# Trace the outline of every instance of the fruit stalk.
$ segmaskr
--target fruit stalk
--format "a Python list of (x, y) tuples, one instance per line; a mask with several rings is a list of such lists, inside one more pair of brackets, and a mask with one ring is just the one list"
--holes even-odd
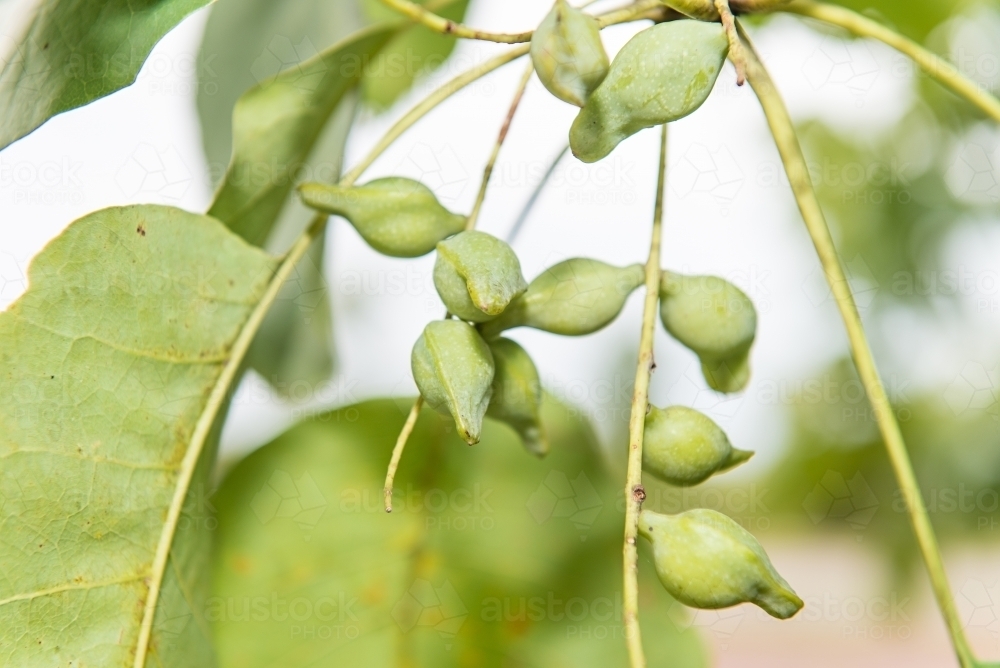
[(529, 63), (520, 81), (509, 109), (495, 143), (490, 157), (485, 167), (481, 185), (471, 212), (468, 217), (465, 230), (470, 230), (475, 227), (482, 205), (484, 201), (490, 178), (501, 148), (505, 140), (512, 121), (534, 70), (533, 65)]
[[(414, 123), (445, 99), (478, 78), (504, 64), (528, 52), (528, 46), (520, 46), (460, 75), (430, 95), (393, 126), (372, 152), (346, 176), (355, 178), (390, 144)], [(495, 162), (517, 108), (534, 68), (529, 64), (521, 80), (484, 172), (483, 179), (475, 206), (466, 223), (466, 230), (474, 228)], [(414, 403), (394, 446), (383, 487), (384, 505), (387, 513), (392, 513), (392, 498), (395, 476), (399, 463), (424, 401), (423, 396), (418, 396)], [(451, 317), (447, 312), (445, 318)]]
[[(463, 38), (507, 44), (521, 44), (531, 41), (534, 31), (508, 34), (485, 31), (472, 28), (437, 15), (428, 9), (409, 0), (381, 0), (385, 5), (416, 22), (438, 33)], [(666, 9), (660, 0), (639, 0), (632, 4), (596, 17), (601, 27), (642, 19), (657, 19), (666, 18)]]
[(388, 467), (383, 490), (385, 509), (387, 513), (392, 513), (392, 499), (394, 479), (403, 451), (418, 419), (424, 401), (422, 396), (418, 396), (411, 408), (407, 418), (395, 444)]
[(773, 136), (799, 208), (818, 255), (847, 331), (855, 366), (870, 401), (898, 483), (906, 501), (908, 513), (930, 578), (937, 602), (949, 630), (954, 648), (962, 668), (972, 668), (976, 665), (955, 606), (935, 536), (898, 423), (877, 370), (855, 302), (826, 221), (811, 182), (807, 165), (792, 122), (784, 103), (747, 34), (737, 22), (748, 56), (748, 81), (759, 99)]
[(649, 254), (645, 269), (646, 288), (637, 367), (630, 414), (628, 462), (625, 488), (626, 510), (623, 553), (623, 610), (625, 633), (631, 668), (645, 668), (646, 662), (642, 646), (638, 612), (638, 559), (637, 542), (639, 515), (645, 494), (642, 484), (642, 449), (650, 376), (653, 366), (653, 348), (660, 277), (660, 256), (667, 147), (668, 127), (665, 123), (662, 127), (657, 189)]

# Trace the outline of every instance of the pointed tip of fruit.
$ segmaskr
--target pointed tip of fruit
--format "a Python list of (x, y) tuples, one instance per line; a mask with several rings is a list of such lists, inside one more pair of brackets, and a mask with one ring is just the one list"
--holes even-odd
[(749, 460), (755, 453), (754, 451), (750, 451), (733, 448), (724, 464), (720, 469), (720, 471), (725, 471), (740, 465)]
[(762, 592), (754, 602), (770, 615), (778, 619), (784, 620), (794, 616), (805, 605), (801, 598), (789, 588), (781, 586), (774, 586), (773, 588)]
[(469, 428), (461, 418), (456, 418), (456, 425), (459, 436), (470, 446), (477, 444), (480, 440), (481, 435), (479, 430), (473, 430)]
[(550, 447), (549, 443), (544, 434), (538, 427), (531, 427), (526, 429), (521, 430), (519, 434), (526, 450), (540, 459), (545, 457), (549, 453)]
[(703, 360), (701, 364), (704, 378), (709, 386), (714, 390), (725, 393), (734, 393), (743, 390), (749, 382), (750, 372), (748, 357), (744, 356), (741, 358), (709, 362)]

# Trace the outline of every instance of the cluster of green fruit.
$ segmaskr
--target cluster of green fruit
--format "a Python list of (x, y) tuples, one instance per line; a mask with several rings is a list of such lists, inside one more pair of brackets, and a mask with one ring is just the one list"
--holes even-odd
[[(555, 264), (529, 283), (524, 279), (518, 257), (507, 243), (482, 231), (464, 230), (465, 217), (446, 210), (426, 187), (412, 180), (393, 177), (351, 187), (310, 184), (302, 187), (303, 200), (317, 209), (345, 217), (372, 247), (394, 257), (415, 257), (437, 249), (433, 278), (438, 293), (453, 318), (429, 323), (414, 346), (411, 359), (413, 376), (428, 405), (453, 418), (459, 434), (470, 444), (478, 443), (485, 415), (510, 424), (529, 451), (542, 457), (548, 449), (540, 417), (541, 389), (538, 371), (530, 356), (518, 343), (500, 334), (521, 325), (567, 336), (586, 335), (606, 327), (619, 315), (629, 295), (644, 282), (644, 268), (638, 264), (619, 268), (593, 259), (575, 258)], [(789, 616), (802, 605), (777, 575), (754, 538), (729, 519), (713, 511), (692, 511), (671, 518), (646, 511), (640, 519), (640, 532), (652, 541), (662, 582), (677, 599), (697, 607), (717, 607), (751, 599), (778, 616)], [(660, 287), (660, 315), (667, 332), (699, 356), (707, 383), (721, 392), (742, 390), (749, 378), (748, 354), (755, 335), (756, 315), (752, 302), (739, 288), (720, 278), (663, 272)], [(710, 418), (690, 408), (675, 406), (663, 410), (652, 408), (645, 419), (644, 470), (675, 485), (692, 485), (746, 460), (751, 454), (733, 449), (724, 433)], [(735, 600), (733, 583), (747, 579), (719, 566), (718, 560), (734, 553), (742, 570), (757, 575)], [(693, 582), (701, 583), (703, 591), (690, 589)]]
[[(509, 244), (484, 232), (466, 229), (467, 217), (448, 211), (424, 185), (412, 180), (392, 176), (354, 187), (306, 184), (300, 188), (304, 202), (315, 209), (345, 217), (374, 249), (393, 257), (415, 257), (437, 250), (433, 279), (450, 317), (428, 324), (412, 349), (412, 374), (425, 401), (434, 409), (453, 418), (460, 436), (471, 445), (478, 442), (485, 415), (510, 424), (529, 451), (542, 457), (549, 449), (539, 415), (542, 395), (537, 368), (525, 349), (501, 333), (521, 325), (567, 336), (587, 335), (609, 325), (620, 313), (629, 295), (646, 280), (642, 264), (618, 267), (587, 258), (569, 259), (550, 267), (529, 284), (523, 277), (519, 260)], [(594, 18), (558, 0), (531, 39), (531, 56), (540, 80), (557, 98), (582, 107), (569, 134), (574, 155), (587, 163), (601, 159), (632, 133), (684, 117), (699, 107), (709, 94), (728, 53), (727, 36), (719, 24), (685, 19), (656, 25), (637, 34), (609, 64)], [(777, 573), (757, 540), (732, 520), (712, 510), (692, 510), (672, 517), (644, 510), (639, 517), (639, 533), (652, 542), (658, 576), (668, 591), (681, 602), (699, 608), (720, 608), (751, 600), (779, 619), (797, 613), (803, 603)], [(661, 323), (673, 337), (698, 355), (707, 384), (722, 393), (743, 390), (749, 379), (748, 357), (757, 326), (753, 303), (737, 287), (719, 278), (662, 272), (659, 290)], [(662, 410), (651, 406), (645, 420), (643, 470), (675, 485), (694, 485), (747, 460), (752, 453), (734, 449), (723, 431), (709, 417), (687, 407), (673, 406)]]

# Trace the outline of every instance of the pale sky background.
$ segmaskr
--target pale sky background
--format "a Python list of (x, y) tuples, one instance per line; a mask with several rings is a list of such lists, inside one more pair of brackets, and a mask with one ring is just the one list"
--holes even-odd
[[(695, 114), (671, 125), (663, 265), (675, 271), (724, 275), (748, 293), (760, 311), (751, 385), (744, 393), (728, 399), (706, 390), (695, 357), (658, 328), (651, 402), (692, 404), (716, 418), (737, 446), (759, 454), (731, 476), (754, 478), (776, 462), (788, 437), (787, 404), (763, 401), (762, 387), (794, 388), (846, 353), (846, 337), (791, 196), (757, 102), (748, 87), (738, 89), (728, 64), (708, 102)], [(0, 154), (0, 309), (24, 291), (27, 262), (72, 220), (102, 207), (151, 201), (204, 212), (212, 196), (194, 104), (194, 64), (207, 10), (191, 15), (156, 47), (134, 86), (55, 119)], [(409, 370), (410, 348), (426, 323), (444, 311), (430, 281), (434, 255), (414, 260), (387, 259), (366, 246), (345, 222), (336, 221), (327, 245), (329, 295), (333, 303), (339, 368), (330, 386), (318, 390), (311, 405), (340, 405), (372, 397), (416, 393)], [(625, 141), (608, 159), (589, 166), (567, 157), (514, 245), (529, 280), (551, 264), (572, 256), (592, 256), (618, 265), (644, 261), (648, 246), (656, 163), (656, 130), (648, 130)], [(846, 42), (816, 33), (797, 20), (781, 16), (753, 35), (795, 119), (817, 118), (858, 138), (896, 123), (912, 98), (912, 70), (889, 48), (870, 41)], [(453, 210), (467, 212), (524, 62), (519, 61), (464, 90), (411, 130), (373, 165), (364, 179), (396, 174), (422, 179)], [(1000, 292), (986, 284), (962, 297), (961, 307), (943, 322), (900, 309), (868, 324), (881, 371), (906, 393), (943, 390), (973, 364), (992, 370), (1000, 360)], [(588, 413), (605, 441), (623, 438), (625, 418), (611, 415), (609, 393), (630, 391), (639, 328), (641, 291), (635, 292), (618, 321), (597, 335), (570, 339), (529, 330), (514, 331), (536, 361), (548, 389)], [(554, 99), (533, 79), (502, 151), (480, 220), (481, 230), (505, 235), (548, 162), (564, 144), (575, 108)], [(255, 448), (293, 423), (296, 408), (279, 403), (259, 378), (249, 377), (238, 394), (223, 439), (223, 451), (232, 454)], [(384, 115), (363, 117), (349, 143), (347, 165), (359, 159), (392, 122), (438, 84), (504, 48), (480, 42), (461, 42), (453, 58)], [(1000, 228), (968, 221), (944, 245), (943, 265), (982, 276), (1000, 276)], [(544, 16), (548, 2), (474, 2), (467, 22), (499, 31), (528, 29)], [(1000, 42), (997, 14), (982, 13), (965, 22), (940, 28), (956, 47), (983, 54)], [(883, 645), (882, 664), (917, 665), (917, 659), (941, 659), (942, 638), (933, 612), (923, 616), (932, 652), (913, 644)], [(1000, 183), (1000, 132), (983, 126), (955, 146), (956, 165), (968, 146), (980, 147), (989, 160), (980, 175)], [(9, 48), (20, 0), (0, 1), (0, 53)], [(621, 25), (603, 32), (612, 55), (637, 29)], [(863, 267), (854, 271), (862, 309), (881, 286), (865, 282)], [(747, 634), (748, 648), (775, 637), (764, 631)], [(865, 567), (852, 552), (840, 562)], [(730, 651), (715, 641), (723, 666)], [(809, 645), (808, 633), (795, 642)]]

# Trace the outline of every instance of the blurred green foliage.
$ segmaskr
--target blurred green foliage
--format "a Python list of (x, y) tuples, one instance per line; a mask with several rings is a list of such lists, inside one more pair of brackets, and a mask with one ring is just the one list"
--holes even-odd
[[(393, 514), (387, 515), (382, 508), (382, 482), (393, 443), (409, 408), (409, 400), (367, 402), (308, 419), (235, 466), (212, 501), (218, 511), (213, 594), (205, 613), (213, 625), (222, 667), (338, 665), (473, 666), (599, 668), (626, 664), (620, 581), (622, 515), (617, 481), (609, 475), (589, 426), (548, 399), (543, 412), (553, 451), (543, 461), (529, 455), (509, 428), (488, 419), (481, 442), (470, 448), (456, 436), (452, 420), (425, 409), (408, 444), (396, 483)], [(705, 665), (697, 635), (677, 622), (677, 604), (663, 591), (645, 552), (640, 595), (646, 647), (651, 664), (681, 668)]]
[[(801, 119), (800, 135), (817, 190), (856, 294), (863, 302), (865, 323), (885, 345), (908, 333), (884, 328), (887, 316), (909, 309), (933, 319), (963, 317), (960, 301), (965, 296), (956, 267), (949, 266), (941, 251), (954, 233), (969, 224), (997, 224), (999, 167), (993, 145), (974, 132), (987, 126), (977, 111), (920, 73), (914, 79), (915, 96), (897, 123), (874, 135), (867, 127), (851, 137), (814, 119)], [(905, 508), (868, 403), (847, 356), (799, 382), (789, 383), (775, 400), (789, 404), (794, 429), (787, 455), (760, 484), (767, 489), (768, 507), (778, 524), (810, 530), (839, 530), (854, 533), (857, 540), (880, 547), (894, 563), (900, 580), (913, 571), (918, 555)], [(991, 364), (974, 362), (946, 385), (912, 390), (909, 378), (890, 377), (886, 383), (907, 442), (929, 514), (942, 542), (996, 539), (1000, 534), (1000, 378)], [(955, 57), (962, 72), (996, 94), (998, 73), (985, 66), (1000, 61), (1000, 45), (993, 32), (1000, 24), (997, 3), (945, 2), (849, 2), (838, 3), (880, 18), (945, 57)], [(978, 31), (978, 41), (961, 31)]]

